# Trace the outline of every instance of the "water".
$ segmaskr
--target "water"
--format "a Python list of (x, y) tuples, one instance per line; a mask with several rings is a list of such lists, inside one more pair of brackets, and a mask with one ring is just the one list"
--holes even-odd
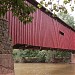
[(57, 64), (43, 63), (23, 63), (25, 64), (21, 63), (16, 63), (18, 64), (14, 64), (15, 68), (15, 75), (75, 75), (75, 64)]

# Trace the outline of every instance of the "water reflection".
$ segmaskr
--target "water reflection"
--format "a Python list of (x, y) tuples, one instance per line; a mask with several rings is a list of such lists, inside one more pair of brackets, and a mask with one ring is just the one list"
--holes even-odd
[(15, 75), (75, 75), (75, 64), (57, 64), (43, 63), (27, 63), (23, 64), (19, 63), (20, 64), (14, 64), (15, 68)]

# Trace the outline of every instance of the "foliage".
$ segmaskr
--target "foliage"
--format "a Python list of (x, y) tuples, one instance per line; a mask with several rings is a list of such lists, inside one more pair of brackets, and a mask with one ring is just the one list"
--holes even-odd
[(46, 58), (46, 54), (47, 54), (46, 50), (41, 50), (43, 51), (39, 51), (37, 55), (38, 61), (39, 62), (45, 62)]
[(36, 57), (38, 59), (37, 62), (45, 62), (45, 57), (46, 59), (45, 55), (46, 57), (46, 51), (44, 50), (41, 51), (37, 50), (32, 50), (28, 49), (24, 50), (20, 49), (22, 50), (17, 49), (19, 50), (13, 50), (13, 56), (14, 60), (20, 61), (21, 58), (25, 59), (23, 58), (28, 57), (29, 58)]
[(60, 58), (61, 57), (70, 57), (71, 53), (69, 52), (61, 51), (57, 51), (55, 56)]
[(13, 57), (15, 62), (19, 62), (20, 57), (21, 59), (20, 55), (20, 51), (15, 49), (14, 51), (13, 49)]
[(21, 50), (21, 57), (34, 57), (38, 54), (38, 50), (34, 50), (36, 51), (28, 49), (27, 49), (25, 50)]
[[(70, 10), (73, 11), (74, 11), (74, 5), (72, 5), (71, 6), (72, 0), (63, 0), (63, 5), (62, 5), (59, 3), (60, 1), (61, 0), (57, 0), (55, 4), (55, 2), (52, 2), (55, 0), (51, 0), (45, 1), (47, 0), (41, 0), (40, 3), (39, 5), (38, 3), (38, 7), (41, 8), (42, 6), (49, 7), (49, 11), (54, 12), (52, 13), (59, 12), (68, 13), (68, 9), (67, 11), (66, 6), (68, 4), (70, 4)], [(75, 0), (74, 3), (75, 5)]]
[(68, 13), (66, 14), (65, 15), (62, 11), (61, 13), (58, 13), (58, 17), (70, 26), (73, 27), (74, 27), (75, 21), (74, 22), (74, 17), (69, 15)]
[(56, 53), (55, 52), (57, 51), (47, 50), (46, 57), (46, 58), (45, 62), (49, 62), (47, 63), (52, 62), (53, 62), (54, 58), (54, 57)]
[(13, 50), (13, 54), (14, 58), (17, 54), (18, 57), (34, 57), (38, 54), (38, 50), (34, 50), (36, 51), (28, 49), (24, 50), (20, 49), (21, 50), (17, 49), (19, 50)]
[[(0, 17), (6, 15), (4, 14), (8, 11), (12, 11), (13, 15), (18, 17), (20, 21), (24, 22), (25, 23), (31, 22), (33, 17), (29, 14), (32, 13), (36, 10), (35, 9), (34, 6), (28, 4), (26, 0), (0, 0)], [(61, 5), (59, 4), (59, 0), (58, 1), (58, 3), (53, 3), (53, 0), (49, 0), (47, 3), (46, 0), (41, 0), (39, 4), (37, 5), (40, 9), (41, 8), (43, 4), (45, 7), (49, 7), (47, 6), (51, 7), (49, 8), (50, 10), (49, 11), (53, 12), (56, 17), (55, 12), (56, 12), (60, 11), (61, 13), (61, 11), (65, 13), (67, 13), (67, 9), (66, 9), (65, 5), (72, 2), (70, 1), (72, 0), (63, 0), (63, 5)], [(71, 3), (70, 6), (70, 7), (73, 12), (74, 10), (74, 6), (72, 5), (71, 7)]]
[(61, 51), (57, 51), (55, 55), (56, 58), (64, 60), (62, 61), (64, 62), (70, 62), (71, 52)]
[(30, 5), (27, 5), (29, 4), (25, 1), (27, 0), (0, 0), (0, 17), (6, 15), (4, 14), (8, 11), (12, 11), (13, 15), (18, 17), (19, 19), (20, 20), (24, 22), (25, 23), (33, 21), (32, 20), (32, 16), (29, 15), (29, 14), (34, 12), (35, 10), (34, 6)]
[[(34, 59), (34, 62), (53, 62), (55, 57), (57, 58), (64, 58), (65, 60), (64, 61), (66, 61), (66, 59), (65, 58), (69, 57), (69, 59), (71, 54), (70, 52), (66, 52), (65, 51), (63, 52), (63, 51), (51, 51), (51, 50), (49, 50), (47, 51), (47, 50), (41, 50), (41, 51), (40, 50), (30, 50), (30, 49), (22, 50), (23, 49), (13, 50), (13, 57), (16, 62), (21, 62), (22, 60), (26, 62), (26, 59), (25, 58), (27, 58), (27, 60), (30, 60), (30, 58), (33, 58), (30, 62)], [(37, 59), (35, 60), (35, 59)], [(68, 61), (68, 60), (67, 60)]]

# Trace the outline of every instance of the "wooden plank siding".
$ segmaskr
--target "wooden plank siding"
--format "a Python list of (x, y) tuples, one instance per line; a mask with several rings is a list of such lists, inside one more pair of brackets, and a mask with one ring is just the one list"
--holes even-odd
[[(8, 22), (9, 26), (9, 36), (11, 37), (13, 44), (13, 46), (17, 44), (21, 44), (19, 45), (25, 44), (33, 46), (35, 46), (49, 48), (61, 49), (66, 50), (75, 50), (75, 37), (74, 39), (75, 35), (75, 30), (70, 27), (65, 23), (58, 18), (56, 18), (52, 17), (52, 13), (45, 14), (47, 13), (44, 11), (44, 8), (40, 8), (42, 9), (37, 9), (36, 12), (35, 12), (32, 14), (31, 14), (34, 18), (32, 22), (32, 23), (27, 24), (25, 25), (21, 22), (19, 21), (17, 17), (12, 16), (12, 12), (7, 12), (7, 15), (5, 16)], [(35, 6), (37, 5), (37, 2), (34, 1), (32, 4)], [(31, 3), (31, 1), (29, 0), (27, 0), (27, 1)]]

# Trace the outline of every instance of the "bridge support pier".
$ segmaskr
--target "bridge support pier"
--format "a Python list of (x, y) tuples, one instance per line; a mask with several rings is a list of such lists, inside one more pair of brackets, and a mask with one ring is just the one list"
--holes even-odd
[(0, 54), (0, 75), (14, 75), (14, 68), (13, 65), (14, 67), (12, 56), (11, 54)]
[(71, 63), (75, 64), (75, 52), (72, 52), (71, 55)]
[(14, 64), (12, 56), (12, 48), (11, 41), (8, 35), (8, 30), (7, 21), (3, 19), (0, 19), (0, 75), (14, 75)]

